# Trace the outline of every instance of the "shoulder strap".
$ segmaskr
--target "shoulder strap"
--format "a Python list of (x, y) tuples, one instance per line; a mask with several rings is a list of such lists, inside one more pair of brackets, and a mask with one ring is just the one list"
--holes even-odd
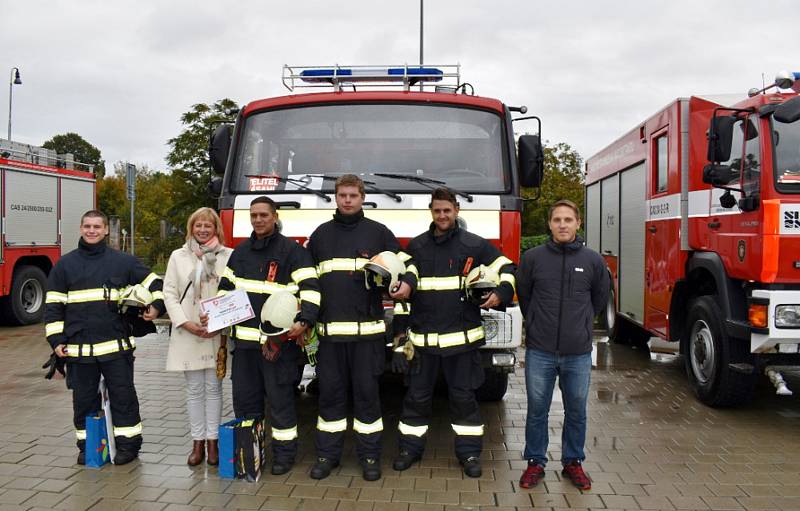
[(181, 304), (189, 290), (189, 289), (193, 283), (191, 280), (190, 280), (187, 285), (186, 288), (183, 293), (179, 302)]

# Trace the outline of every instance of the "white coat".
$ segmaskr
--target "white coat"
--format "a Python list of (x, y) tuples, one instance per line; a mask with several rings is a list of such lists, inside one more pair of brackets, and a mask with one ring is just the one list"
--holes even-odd
[[(178, 326), (187, 321), (199, 322), (199, 302), (203, 299), (216, 296), (218, 282), (205, 282), (202, 287), (202, 296), (196, 297), (194, 284), (188, 285), (193, 279), (198, 258), (189, 248), (187, 243), (182, 247), (173, 251), (169, 259), (163, 284), (164, 302), (172, 324), (170, 339), (166, 363), (166, 371), (184, 371), (216, 368), (216, 356), (220, 343), (219, 335), (212, 338), (198, 337)], [(225, 247), (217, 254), (215, 272), (219, 277), (223, 274), (232, 250)], [(186, 290), (186, 296), (180, 300)]]

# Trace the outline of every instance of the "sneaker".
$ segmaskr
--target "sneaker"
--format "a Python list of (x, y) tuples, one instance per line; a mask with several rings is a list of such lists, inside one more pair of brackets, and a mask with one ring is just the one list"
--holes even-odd
[(77, 457), (77, 464), (80, 465), (85, 465), (85, 452), (83, 451), (79, 451), (79, 453)]
[(481, 477), (482, 473), (480, 458), (472, 456), (460, 462), (463, 468), (464, 474), (472, 478), (476, 478)]
[(523, 473), (519, 481), (519, 486), (524, 489), (532, 488), (538, 485), (540, 481), (544, 478), (545, 474), (543, 466), (530, 460), (526, 469)]
[(124, 465), (133, 461), (138, 457), (138, 452), (118, 449), (113, 461), (114, 465)]
[(310, 473), (310, 477), (313, 479), (323, 479), (328, 477), (333, 469), (339, 466), (339, 462), (328, 459), (323, 457), (318, 457), (316, 463), (312, 467)]
[(398, 471), (402, 471), (406, 470), (412, 466), (413, 464), (421, 459), (420, 455), (413, 454), (406, 450), (401, 450), (398, 457), (394, 459), (393, 466), (394, 470)]
[(591, 488), (591, 480), (584, 471), (579, 461), (573, 461), (563, 467), (562, 474), (564, 476), (572, 482), (574, 486), (583, 491), (590, 490)]
[(364, 458), (360, 463), (363, 471), (362, 474), (364, 480), (369, 481), (375, 481), (381, 479), (381, 470), (379, 462), (374, 458)]

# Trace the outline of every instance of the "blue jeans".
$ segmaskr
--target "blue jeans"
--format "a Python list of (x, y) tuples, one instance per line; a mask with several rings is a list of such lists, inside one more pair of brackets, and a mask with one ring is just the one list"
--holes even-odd
[(528, 403), (526, 422), (526, 443), (524, 453), (525, 458), (541, 465), (546, 466), (549, 439), (548, 430), (548, 419), (556, 377), (558, 375), (559, 387), (562, 393), (565, 416), (562, 432), (562, 463), (567, 464), (573, 461), (583, 461), (585, 457), (584, 450), (586, 431), (586, 409), (591, 373), (591, 352), (578, 355), (561, 355), (528, 348), (526, 352), (526, 364), (525, 373)]

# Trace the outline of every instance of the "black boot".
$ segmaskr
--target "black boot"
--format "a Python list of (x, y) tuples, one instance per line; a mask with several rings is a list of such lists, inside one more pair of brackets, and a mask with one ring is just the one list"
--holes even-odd
[(271, 469), (271, 475), (282, 475), (288, 473), (291, 469), (293, 465), (293, 461), (289, 460), (274, 460)]
[(460, 461), (463, 468), (463, 473), (469, 477), (474, 478), (481, 477), (482, 471), (480, 462), (480, 458), (474, 456)]
[(406, 470), (412, 466), (413, 464), (421, 459), (421, 455), (413, 454), (406, 450), (401, 450), (398, 457), (394, 459), (393, 466), (394, 470), (398, 471), (402, 471)]
[(339, 462), (328, 459), (327, 458), (319, 457), (316, 462), (312, 467), (310, 473), (310, 477), (313, 479), (323, 479), (329, 476), (333, 469), (339, 466)]
[(138, 452), (134, 451), (126, 450), (122, 450), (118, 449), (113, 461), (115, 465), (124, 465), (134, 460), (138, 457)]
[(369, 481), (375, 481), (381, 478), (381, 471), (380, 464), (378, 460), (374, 458), (366, 458), (360, 461), (362, 469), (362, 475), (364, 480)]
[(85, 465), (85, 452), (83, 451), (79, 451), (79, 453), (77, 457), (77, 464), (80, 465)]

